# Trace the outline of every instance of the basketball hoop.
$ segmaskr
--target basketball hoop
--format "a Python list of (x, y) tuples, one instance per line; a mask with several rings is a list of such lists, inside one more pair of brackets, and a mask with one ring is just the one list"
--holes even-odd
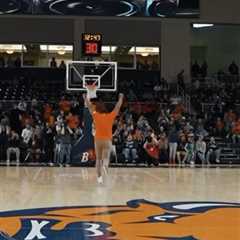
[(91, 83), (87, 83), (87, 81), (84, 86), (86, 88), (87, 92), (87, 98), (91, 100), (91, 99), (96, 98), (97, 98), (97, 89), (96, 82)]
[(66, 69), (66, 87), (68, 91), (87, 91), (87, 85), (92, 85), (88, 83), (91, 83), (95, 82), (98, 91), (107, 92), (115, 92), (117, 89), (117, 62), (87, 61), (68, 61)]

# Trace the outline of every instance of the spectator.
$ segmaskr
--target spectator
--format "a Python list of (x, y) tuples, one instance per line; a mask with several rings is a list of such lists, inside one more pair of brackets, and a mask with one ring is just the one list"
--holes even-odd
[(237, 116), (235, 112), (231, 109), (228, 110), (230, 111), (225, 112), (224, 116), (225, 130), (228, 133), (230, 133), (232, 128), (233, 123), (236, 122), (237, 118)]
[(21, 134), (21, 120), (20, 122), (21, 117), (21, 113), (16, 104), (14, 104), (12, 109), (10, 110), (9, 115), (9, 123), (12, 129), (16, 131), (17, 131), (18, 134)]
[(8, 141), (8, 137), (7, 137), (9, 134), (10, 130), (9, 126), (5, 126), (0, 123), (0, 149), (1, 159), (6, 159), (5, 152), (6, 154), (7, 145)]
[(65, 113), (66, 113), (70, 112), (71, 108), (71, 102), (68, 100), (67, 99), (64, 95), (61, 99), (61, 101), (59, 103), (60, 110), (64, 112)]
[(49, 161), (51, 165), (53, 164), (52, 162), (54, 158), (54, 131), (49, 123), (46, 123), (46, 127), (44, 128), (43, 135), (44, 143), (43, 141), (44, 146), (43, 146), (46, 158), (46, 161)]
[(56, 130), (60, 132), (59, 153), (59, 162), (60, 166), (69, 166), (70, 164), (71, 147), (71, 143), (73, 135), (73, 131), (68, 127), (64, 125), (66, 124), (62, 124), (60, 127), (60, 129)]
[(224, 123), (220, 117), (218, 117), (216, 123), (214, 130), (214, 135), (218, 137), (223, 137), (225, 136)]
[[(208, 136), (208, 132), (207, 131), (204, 127), (204, 123), (203, 123), (202, 119), (198, 119), (197, 124), (195, 128), (195, 135), (200, 136), (200, 135), (204, 137), (203, 138), (207, 137)], [(192, 129), (191, 129), (192, 131), (194, 130)]]
[(153, 135), (151, 135), (147, 137), (145, 142), (143, 146), (144, 149), (146, 154), (145, 153), (146, 158), (145, 156), (148, 165), (151, 166), (153, 164), (154, 166), (158, 166), (159, 162), (159, 150), (158, 143)]
[(4, 68), (5, 66), (5, 60), (3, 56), (0, 56), (0, 68)]
[(56, 63), (55, 57), (52, 57), (50, 64), (50, 67), (53, 68), (57, 68), (57, 61)]
[(201, 66), (200, 71), (202, 77), (205, 78), (207, 77), (208, 71), (208, 65), (206, 61), (204, 61)]
[(54, 163), (60, 165), (60, 151), (61, 135), (62, 123), (57, 122), (56, 125), (56, 134), (54, 138), (54, 145), (55, 143), (54, 152)]
[(22, 62), (20, 57), (18, 56), (15, 61), (14, 64), (14, 65), (16, 68), (20, 68), (22, 66)]
[(186, 87), (185, 88), (184, 74), (184, 70), (181, 70), (181, 72), (177, 74), (177, 81), (178, 85), (181, 89), (185, 91)]
[(14, 63), (10, 55), (7, 60), (7, 67), (10, 68), (14, 67)]
[(40, 134), (39, 126), (36, 126), (33, 136), (32, 140), (31, 149), (30, 149), (32, 157), (33, 162), (39, 162), (43, 159), (41, 158), (43, 154), (43, 142), (41, 134), (42, 136), (41, 132)]
[(179, 139), (177, 149), (177, 156), (178, 164), (181, 164), (185, 158), (186, 156), (186, 152), (185, 147), (187, 142), (186, 141), (186, 137), (184, 133), (180, 134), (179, 135)]
[(133, 138), (132, 134), (130, 133), (127, 137), (126, 141), (125, 142), (123, 150), (123, 154), (125, 158), (125, 162), (135, 163), (136, 162), (138, 157), (137, 150), (137, 145)]
[(240, 117), (238, 120), (233, 123), (232, 132), (232, 140), (234, 144), (239, 143), (240, 143)]
[(137, 101), (137, 97), (135, 93), (132, 89), (129, 89), (128, 93), (128, 97), (129, 101)]
[(153, 89), (154, 91), (154, 96), (157, 100), (158, 99), (160, 98), (160, 94), (162, 89), (162, 87), (158, 81), (157, 83), (154, 87)]
[(186, 153), (185, 157), (183, 161), (183, 163), (187, 162), (191, 164), (192, 165), (194, 165), (195, 161), (194, 162), (195, 155), (194, 138), (194, 134), (190, 133), (192, 134), (188, 134), (188, 137), (186, 145), (185, 144), (185, 149)]
[(175, 125), (173, 125), (170, 130), (169, 133), (168, 137), (169, 145), (169, 163), (174, 165), (176, 163), (175, 158), (176, 160), (176, 154), (178, 143), (178, 133)]
[(31, 149), (33, 134), (33, 128), (28, 124), (26, 124), (26, 127), (22, 130), (21, 137), (22, 139), (20, 144), (21, 150), (23, 153), (24, 161), (26, 161), (29, 157), (31, 153)]
[(206, 151), (206, 143), (207, 142), (203, 141), (203, 136), (200, 135), (198, 138), (198, 140), (196, 142), (196, 157), (199, 158), (202, 164), (206, 164), (206, 157), (205, 159)]
[(145, 58), (144, 63), (142, 66), (142, 70), (148, 71), (150, 68), (150, 66), (147, 59), (146, 60)]
[(236, 61), (232, 61), (232, 63), (230, 64), (228, 69), (230, 74), (233, 75), (239, 75), (239, 68), (235, 62)]
[(22, 132), (21, 136), (24, 144), (28, 146), (29, 146), (30, 142), (32, 139), (33, 135), (33, 131), (32, 127), (28, 124), (26, 126), (22, 131)]
[(194, 130), (194, 128), (189, 121), (185, 123), (187, 124), (184, 126), (184, 131), (186, 135), (190, 133)]
[(73, 115), (70, 111), (66, 117), (66, 121), (68, 126), (71, 130), (76, 130), (78, 128), (79, 124), (79, 119), (77, 115)]
[(13, 152), (16, 156), (16, 161), (18, 165), (20, 161), (20, 147), (19, 149), (20, 142), (19, 135), (13, 130), (12, 129), (8, 135), (8, 140), (7, 157), (7, 164), (11, 163), (10, 162), (10, 157)]
[(9, 122), (10, 124), (9, 119), (6, 113), (7, 112), (2, 112), (2, 114), (0, 116), (0, 120), (1, 126), (6, 128), (9, 127)]
[(62, 60), (59, 66), (60, 69), (66, 69), (66, 65), (64, 61)]
[(26, 112), (27, 108), (27, 103), (23, 100), (21, 100), (18, 105), (18, 109), (23, 113)]
[(220, 155), (221, 151), (216, 142), (214, 137), (212, 137), (211, 136), (210, 141), (207, 146), (208, 151), (207, 152), (206, 158), (207, 164), (210, 164), (210, 158), (213, 157), (214, 157), (216, 162), (219, 163), (220, 163)]
[(160, 152), (159, 153), (159, 159), (160, 163), (164, 163), (168, 162), (168, 139), (166, 133), (163, 131), (161, 131), (159, 135), (157, 141), (158, 139), (158, 147)]
[(200, 72), (200, 67), (197, 61), (195, 61), (191, 68), (192, 77), (197, 78)]

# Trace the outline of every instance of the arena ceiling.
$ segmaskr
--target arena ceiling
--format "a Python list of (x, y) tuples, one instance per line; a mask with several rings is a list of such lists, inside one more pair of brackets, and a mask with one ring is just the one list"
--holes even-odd
[(88, 16), (116, 16), (120, 17), (123, 16), (128, 17), (133, 16), (166, 17), (197, 17), (199, 14), (199, 0), (118, 0), (120, 1), (112, 0), (39, 0), (0, 0), (0, 14), (32, 14), (55, 15), (65, 15)]

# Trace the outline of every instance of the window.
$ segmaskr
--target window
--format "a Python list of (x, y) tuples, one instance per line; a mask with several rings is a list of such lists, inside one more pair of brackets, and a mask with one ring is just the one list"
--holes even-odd
[(160, 68), (160, 60), (159, 47), (136, 47), (136, 55), (137, 65), (137, 69), (142, 70), (159, 70)]
[(0, 58), (1, 60), (0, 67), (21, 67), (22, 65), (22, 57), (23, 45), (15, 44), (14, 45), (8, 44), (1, 44), (0, 47)]
[(101, 57), (94, 58), (94, 60), (105, 61), (114, 61), (118, 62), (118, 68), (123, 69), (128, 69), (149, 70), (160, 70), (160, 54), (159, 47), (145, 47), (125, 46), (102, 46), (102, 53)]
[(19, 58), (20, 60), (20, 66), (25, 66), (32, 67), (30, 66), (41, 67), (49, 67), (51, 59), (55, 58), (58, 67), (62, 61), (67, 61), (73, 59), (73, 45), (42, 45), (33, 43), (35, 44), (0, 44), (0, 56), (1, 60), (0, 62), (0, 66), (9, 67), (14, 67), (15, 65), (19, 66)]

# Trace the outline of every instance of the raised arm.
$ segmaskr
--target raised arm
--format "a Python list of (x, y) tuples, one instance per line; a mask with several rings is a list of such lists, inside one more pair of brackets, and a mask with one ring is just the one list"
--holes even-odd
[(91, 114), (93, 113), (94, 109), (92, 104), (89, 99), (88, 100), (87, 94), (84, 93), (83, 96), (84, 101), (85, 105), (89, 110)]
[(116, 115), (118, 115), (120, 110), (123, 103), (124, 96), (121, 92), (119, 95), (118, 101), (115, 106), (114, 111), (115, 113), (116, 111)]

